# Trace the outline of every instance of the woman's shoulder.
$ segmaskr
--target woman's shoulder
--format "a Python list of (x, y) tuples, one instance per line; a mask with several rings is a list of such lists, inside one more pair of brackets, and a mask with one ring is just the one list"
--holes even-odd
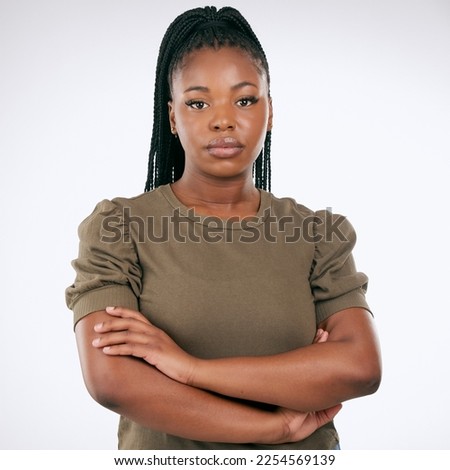
[(356, 241), (356, 234), (353, 226), (346, 216), (339, 213), (334, 213), (330, 206), (324, 209), (314, 210), (302, 204), (297, 202), (295, 198), (289, 197), (277, 197), (270, 193), (271, 202), (271, 214), (278, 218), (284, 218), (288, 217), (305, 227), (311, 228), (315, 242), (326, 241), (338, 244), (343, 243), (349, 243), (353, 246)]
[(126, 207), (141, 208), (146, 210), (147, 212), (149, 208), (157, 207), (166, 202), (167, 202), (167, 198), (165, 196), (167, 189), (167, 184), (146, 192), (140, 193), (134, 196), (130, 197), (116, 197), (110, 200), (110, 203), (120, 207)]
[(164, 188), (160, 187), (151, 191), (142, 193), (131, 197), (115, 197), (111, 199), (104, 199), (99, 201), (89, 215), (83, 219), (79, 226), (79, 233), (97, 231), (107, 223), (131, 222), (140, 219), (144, 220), (147, 216), (156, 216), (165, 214), (170, 209), (170, 205), (164, 195)]
[(314, 217), (315, 211), (304, 205), (298, 202), (295, 198), (286, 196), (280, 197), (276, 196), (271, 193), (267, 193), (271, 201), (271, 209), (275, 216), (281, 216), (296, 215), (302, 217)]
[(158, 212), (166, 209), (167, 199), (164, 195), (165, 193), (165, 188), (161, 186), (156, 189), (129, 197), (119, 196), (109, 199), (103, 199), (97, 203), (90, 217), (97, 215), (117, 215), (122, 214), (125, 212), (138, 214), (143, 213), (145, 214)]

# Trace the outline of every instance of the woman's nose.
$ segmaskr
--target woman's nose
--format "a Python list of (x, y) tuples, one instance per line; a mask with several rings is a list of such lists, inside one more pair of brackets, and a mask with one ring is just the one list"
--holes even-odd
[(215, 112), (211, 119), (210, 126), (212, 130), (219, 131), (230, 130), (234, 129), (236, 125), (233, 111), (230, 108), (230, 106), (222, 106), (217, 108), (216, 108)]

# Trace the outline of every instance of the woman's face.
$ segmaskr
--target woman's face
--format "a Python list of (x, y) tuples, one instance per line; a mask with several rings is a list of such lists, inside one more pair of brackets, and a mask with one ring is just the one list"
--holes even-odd
[(181, 67), (174, 72), (172, 83), (172, 99), (169, 103), (169, 115), (173, 131), (177, 133), (185, 153), (185, 172), (216, 178), (248, 178), (251, 174), (253, 162), (258, 156), (263, 146), (267, 131), (271, 129), (272, 109), (266, 76), (257, 67), (248, 54), (237, 48), (224, 47), (218, 50), (206, 48), (195, 51), (188, 56)]

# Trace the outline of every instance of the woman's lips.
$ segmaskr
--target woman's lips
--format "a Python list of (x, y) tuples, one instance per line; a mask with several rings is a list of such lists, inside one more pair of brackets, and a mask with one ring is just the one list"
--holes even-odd
[(237, 155), (242, 151), (244, 147), (237, 139), (230, 137), (226, 137), (214, 139), (207, 144), (207, 149), (210, 155), (220, 158), (228, 158), (233, 157)]

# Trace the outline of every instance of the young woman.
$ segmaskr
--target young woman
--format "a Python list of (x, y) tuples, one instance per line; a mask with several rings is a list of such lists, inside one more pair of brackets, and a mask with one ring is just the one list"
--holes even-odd
[(354, 230), (346, 219), (323, 211), (315, 213), (291, 199), (274, 197), (270, 192), (270, 142), (272, 122), (269, 70), (263, 49), (245, 19), (234, 8), (203, 7), (185, 12), (170, 25), (161, 45), (156, 74), (154, 123), (146, 192), (134, 198), (102, 201), (80, 227), (80, 253), (74, 264), (77, 280), (66, 291), (68, 305), (74, 312), (75, 330), (84, 378), (89, 391), (96, 401), (121, 415), (118, 440), (120, 449), (237, 449), (260, 448), (299, 449), (335, 449), (339, 438), (332, 421), (343, 401), (375, 392), (379, 384), (381, 365), (376, 336), (365, 297), (366, 275), (356, 272), (351, 253), (355, 240)]

